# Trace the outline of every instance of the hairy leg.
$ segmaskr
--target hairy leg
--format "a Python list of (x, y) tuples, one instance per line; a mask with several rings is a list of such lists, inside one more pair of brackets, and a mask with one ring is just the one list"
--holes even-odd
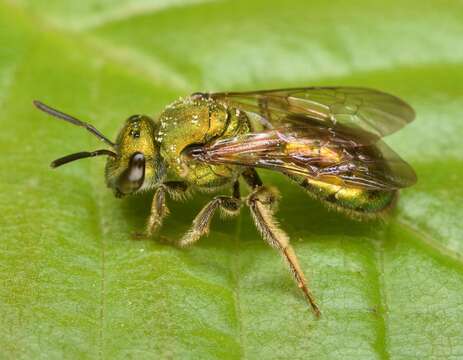
[(320, 316), (320, 311), (308, 286), (303, 272), (298, 262), (297, 257), (292, 247), (289, 242), (289, 238), (285, 232), (279, 228), (277, 221), (273, 217), (274, 210), (278, 199), (278, 195), (276, 191), (263, 186), (258, 174), (252, 169), (246, 171), (243, 175), (248, 184), (254, 189), (247, 199), (247, 204), (250, 208), (251, 214), (258, 230), (264, 239), (269, 245), (277, 249), (282, 255), (286, 261), (298, 286), (302, 291), (312, 309), (317, 317)]
[(238, 214), (240, 209), (241, 204), (239, 186), (239, 182), (235, 181), (233, 188), (233, 196), (218, 196), (213, 199), (207, 204), (203, 208), (195, 218), (190, 229), (182, 238), (179, 243), (180, 246), (184, 247), (192, 244), (200, 239), (201, 237), (209, 232), (210, 224), (212, 218), (217, 209), (222, 210), (223, 214), (229, 216), (233, 216)]
[(169, 194), (172, 198), (177, 199), (181, 199), (185, 196), (187, 189), (186, 184), (182, 182), (172, 181), (160, 185), (155, 191), (152, 202), (151, 208), (151, 212), (146, 225), (145, 231), (141, 234), (137, 234), (138, 237), (151, 237), (162, 225), (164, 218), (169, 214), (169, 210), (166, 205), (166, 195)]

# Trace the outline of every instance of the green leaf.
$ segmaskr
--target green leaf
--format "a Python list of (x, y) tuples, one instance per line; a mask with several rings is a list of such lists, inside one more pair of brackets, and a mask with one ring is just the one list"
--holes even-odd
[[(84, 1), (4, 0), (0, 2), (0, 148), (2, 152), (0, 206), (0, 315), (3, 324), (0, 339), (0, 357), (11, 359), (103, 358), (282, 359), (463, 358), (463, 157), (461, 109), (463, 98), (463, 7), (461, 2), (377, 1), (356, 0), (343, 3), (328, 1), (208, 1), (88, 0)], [(259, 237), (246, 210), (235, 220), (214, 220), (210, 236), (186, 251), (159, 240), (133, 241), (130, 232), (142, 228), (150, 207), (150, 195), (119, 201), (105, 188), (103, 176), (104, 159), (85, 160), (53, 171), (47, 166), (51, 159), (76, 151), (96, 149), (98, 142), (86, 132), (43, 115), (31, 106), (36, 98), (91, 122), (113, 139), (125, 118), (135, 113), (156, 114), (176, 98), (197, 91), (257, 89), (306, 85), (356, 85), (373, 87), (399, 95), (414, 105), (418, 115), (414, 123), (386, 140), (416, 168), (419, 180), (416, 186), (403, 191), (396, 211), (386, 223), (357, 223), (325, 209), (279, 175), (263, 172), (265, 182), (279, 187), (283, 196), (278, 217), (291, 239), (323, 312), (321, 319), (315, 320), (279, 258)], [(178, 240), (208, 197), (200, 195), (187, 203), (169, 203), (172, 214), (164, 226), (161, 239)]]

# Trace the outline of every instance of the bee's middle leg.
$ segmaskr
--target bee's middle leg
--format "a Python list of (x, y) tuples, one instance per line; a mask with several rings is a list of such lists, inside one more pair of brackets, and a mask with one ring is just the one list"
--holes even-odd
[(242, 203), (240, 197), (239, 182), (235, 181), (233, 188), (233, 196), (217, 196), (204, 206), (197, 216), (195, 218), (191, 227), (178, 243), (182, 247), (190, 245), (199, 240), (201, 237), (209, 232), (210, 223), (213, 216), (217, 209), (222, 210), (223, 214), (229, 216), (233, 216), (238, 214)]

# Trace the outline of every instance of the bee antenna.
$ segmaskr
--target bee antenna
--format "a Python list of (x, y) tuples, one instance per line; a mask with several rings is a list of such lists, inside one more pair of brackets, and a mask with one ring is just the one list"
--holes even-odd
[(104, 149), (100, 149), (102, 150), (98, 150), (91, 152), (80, 152), (71, 154), (60, 158), (53, 161), (50, 165), (53, 168), (55, 168), (73, 161), (85, 158), (98, 156), (105, 155), (113, 157), (114, 157), (118, 156), (114, 152)]
[(33, 103), (38, 109), (50, 115), (68, 122), (75, 125), (86, 128), (87, 130), (102, 141), (114, 148), (116, 143), (114, 143), (106, 137), (92, 125), (77, 119), (69, 115), (48, 106), (38, 100), (34, 100)]

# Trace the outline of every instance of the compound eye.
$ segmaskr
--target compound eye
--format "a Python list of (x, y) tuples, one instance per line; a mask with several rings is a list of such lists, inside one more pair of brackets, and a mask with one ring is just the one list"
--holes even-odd
[(145, 158), (143, 154), (139, 152), (133, 154), (129, 163), (128, 181), (136, 183), (142, 183), (144, 179), (145, 171)]
[(133, 192), (139, 189), (143, 185), (145, 174), (145, 158), (144, 154), (140, 152), (137, 152), (132, 155), (130, 159), (128, 168), (120, 175), (117, 186), (119, 191), (124, 194), (128, 194)]

